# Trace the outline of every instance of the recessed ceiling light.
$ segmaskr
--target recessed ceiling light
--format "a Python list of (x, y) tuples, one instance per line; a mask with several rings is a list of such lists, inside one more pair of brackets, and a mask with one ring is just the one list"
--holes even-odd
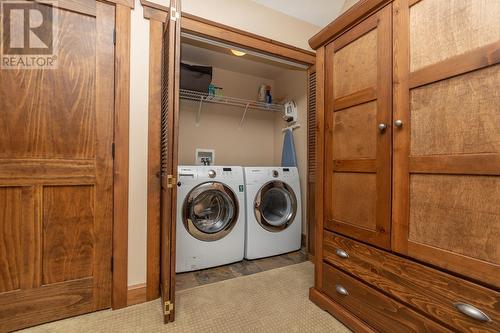
[(243, 56), (247, 53), (244, 52), (232, 49), (229, 50), (235, 55), (238, 56)]

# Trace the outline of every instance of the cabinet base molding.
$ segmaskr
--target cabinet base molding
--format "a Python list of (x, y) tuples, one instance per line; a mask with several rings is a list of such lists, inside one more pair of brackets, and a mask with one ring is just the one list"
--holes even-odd
[(309, 290), (309, 299), (320, 308), (325, 311), (329, 313), (341, 322), (351, 330), (356, 333), (375, 333), (375, 331), (365, 323), (357, 317), (352, 314), (339, 304), (335, 302), (312, 286)]

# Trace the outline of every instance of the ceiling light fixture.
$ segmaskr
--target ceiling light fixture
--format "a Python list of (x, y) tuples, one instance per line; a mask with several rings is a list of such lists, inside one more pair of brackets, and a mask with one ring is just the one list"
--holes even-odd
[(245, 55), (246, 53), (244, 52), (232, 49), (230, 49), (231, 53), (235, 55), (235, 56), (239, 56), (240, 57)]
[[(274, 56), (260, 52), (256, 51), (240, 49), (240, 50), (244, 50), (245, 53), (262, 59), (266, 59), (293, 67), (299, 69), (303, 70), (309, 68), (308, 64), (297, 62)], [(193, 41), (196, 41), (220, 47), (231, 50), (234, 45), (199, 36), (184, 32), (180, 32), (182, 37)]]

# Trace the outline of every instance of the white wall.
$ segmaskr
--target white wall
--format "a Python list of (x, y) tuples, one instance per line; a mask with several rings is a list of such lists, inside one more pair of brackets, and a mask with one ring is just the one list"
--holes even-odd
[(146, 279), (146, 247), (147, 225), (147, 156), (148, 110), (148, 84), (149, 52), (149, 21), (143, 18), (143, 10), (139, 0), (136, 0), (135, 7), (132, 13), (131, 22), (131, 69), (130, 76), (131, 82), (130, 97), (129, 178), (129, 201), (128, 210), (129, 214), (128, 245), (128, 286), (145, 283)]
[(351, 7), (359, 1), (360, 0), (345, 0), (345, 2), (341, 11), (341, 13), (343, 13), (349, 9)]
[[(320, 27), (297, 19), (249, 0), (182, 0), (182, 11), (243, 30), (263, 36), (301, 48), (310, 50), (307, 40), (320, 30)], [(165, 6), (169, 5), (169, 0), (153, 0), (151, 1)]]
[[(196, 118), (199, 108), (199, 102), (181, 100), (180, 107), (179, 142), (179, 163), (183, 165), (192, 165), (194, 161), (196, 148), (215, 149), (215, 165), (263, 166), (274, 165), (274, 113), (267, 111), (262, 111), (251, 109), (247, 111), (245, 119), (241, 127), (239, 126), (245, 108), (235, 106), (207, 103), (202, 104), (201, 114), (199, 124), (196, 124)], [(214, 66), (212, 84), (223, 88), (224, 94), (228, 96), (256, 100), (258, 88), (261, 84), (268, 84), (274, 87), (274, 80), (239, 73), (215, 67)]]
[[(147, 134), (148, 92), (149, 26), (149, 21), (143, 18), (143, 10), (139, 0), (136, 0), (135, 7), (132, 13), (131, 30), (131, 83), (130, 106), (130, 149), (129, 230), (128, 251), (129, 255), (128, 272), (128, 286), (145, 283), (146, 279), (146, 247), (147, 213)], [(300, 21), (247, 0), (183, 0), (184, 11), (218, 22), (299, 47), (308, 49), (307, 40), (318, 30), (316, 26)], [(166, 1), (154, 0), (159, 3), (165, 5)], [(306, 126), (304, 122), (303, 131)]]
[[(276, 94), (280, 96), (286, 96), (288, 100), (294, 100), (298, 108), (298, 119), (297, 124), (300, 124), (300, 128), (295, 129), (293, 133), (301, 186), (302, 220), (302, 233), (306, 234), (307, 200), (307, 71), (298, 71), (288, 70), (275, 80)], [(283, 144), (283, 137), (282, 128), (288, 126), (282, 118), (280, 114), (275, 114), (275, 165), (281, 165), (281, 155)]]

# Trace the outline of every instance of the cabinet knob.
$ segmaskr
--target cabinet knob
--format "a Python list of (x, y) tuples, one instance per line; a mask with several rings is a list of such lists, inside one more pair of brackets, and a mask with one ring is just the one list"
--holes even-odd
[(337, 248), (335, 252), (338, 257), (345, 259), (349, 258), (349, 256), (347, 252), (341, 249)]
[(491, 320), (487, 315), (480, 310), (473, 306), (465, 303), (453, 303), (454, 307), (460, 312), (465, 315), (471, 318), (481, 322), (490, 322)]
[(335, 288), (337, 293), (341, 295), (347, 296), (349, 294), (346, 288), (341, 285), (336, 285), (336, 287)]
[(381, 124), (378, 124), (378, 128), (381, 133), (385, 132), (386, 128), (387, 130), (387, 125), (383, 123), (379, 123)]
[(398, 119), (399, 120), (395, 120), (394, 125), (399, 128), (400, 128), (404, 125), (403, 124), (402, 120)]

